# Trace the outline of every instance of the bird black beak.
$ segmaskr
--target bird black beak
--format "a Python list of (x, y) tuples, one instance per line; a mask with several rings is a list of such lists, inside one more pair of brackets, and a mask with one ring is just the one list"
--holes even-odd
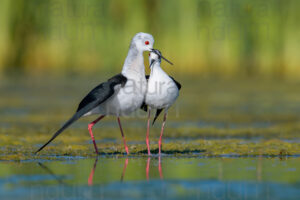
[(167, 62), (172, 65), (174, 64), (172, 62), (168, 60), (164, 57), (161, 55), (161, 59), (162, 58)]
[[(173, 63), (161, 55), (162, 54), (158, 52), (160, 51), (157, 52), (156, 49), (151, 49), (151, 52), (155, 53), (167, 62), (172, 65), (173, 65)], [(150, 66), (151, 66), (151, 65), (150, 64)]]

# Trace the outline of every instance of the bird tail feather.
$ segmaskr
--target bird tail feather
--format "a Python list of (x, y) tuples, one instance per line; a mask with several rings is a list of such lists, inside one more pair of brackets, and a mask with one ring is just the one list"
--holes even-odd
[(72, 118), (71, 118), (57, 131), (47, 143), (46, 143), (35, 152), (35, 154), (39, 152), (44, 148), (51, 142), (60, 134), (73, 123), (76, 121), (82, 116), (86, 113), (84, 109), (83, 109), (81, 110), (80, 110), (74, 114)]

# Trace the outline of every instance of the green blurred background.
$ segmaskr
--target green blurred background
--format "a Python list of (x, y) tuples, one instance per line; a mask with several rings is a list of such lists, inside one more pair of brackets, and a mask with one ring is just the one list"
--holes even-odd
[(219, 77), (223, 78), (246, 77), (258, 77), (276, 79), (300, 79), (300, 55), (300, 1), (296, 0), (110, 0), (0, 0), (0, 75), (13, 74), (42, 75), (74, 74), (111, 73), (120, 71), (127, 53), (130, 40), (136, 32), (149, 32), (155, 37), (155, 47), (161, 50), (165, 56), (175, 63), (175, 68), (166, 68), (182, 75), (200, 75), (204, 77)]

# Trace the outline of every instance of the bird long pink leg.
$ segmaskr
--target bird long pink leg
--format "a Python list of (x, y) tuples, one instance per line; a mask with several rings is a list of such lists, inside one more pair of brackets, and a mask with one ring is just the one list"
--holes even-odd
[(149, 108), (148, 114), (147, 129), (146, 137), (146, 141), (148, 153), (148, 155), (151, 155), (149, 142), (149, 138), (150, 124), (150, 114), (151, 112)]
[(94, 146), (96, 154), (98, 154), (98, 150), (94, 137), (92, 130), (93, 126), (103, 118), (106, 116), (104, 115), (101, 116), (92, 122), (88, 125), (88, 129), (92, 139)]
[(118, 119), (118, 122), (122, 136), (124, 144), (124, 145), (127, 155), (129, 154), (129, 151), (127, 146), (125, 137), (123, 131), (122, 127), (119, 116), (117, 119)]
[(164, 125), (165, 127), (167, 112), (166, 114), (165, 112), (164, 117), (161, 130), (159, 142), (159, 156), (161, 153), (161, 147), (162, 141), (162, 137), (164, 130)]

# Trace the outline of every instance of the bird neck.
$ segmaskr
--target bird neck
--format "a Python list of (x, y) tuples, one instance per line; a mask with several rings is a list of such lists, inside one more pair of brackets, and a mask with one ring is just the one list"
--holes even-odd
[(160, 66), (160, 62), (156, 61), (152, 64), (151, 71), (151, 75), (156, 73), (160, 73), (162, 70)]
[(138, 50), (135, 46), (131, 47), (125, 60), (122, 71), (122, 74), (126, 76), (132, 76), (132, 75), (136, 76), (145, 77), (145, 70), (144, 63), (143, 52)]

